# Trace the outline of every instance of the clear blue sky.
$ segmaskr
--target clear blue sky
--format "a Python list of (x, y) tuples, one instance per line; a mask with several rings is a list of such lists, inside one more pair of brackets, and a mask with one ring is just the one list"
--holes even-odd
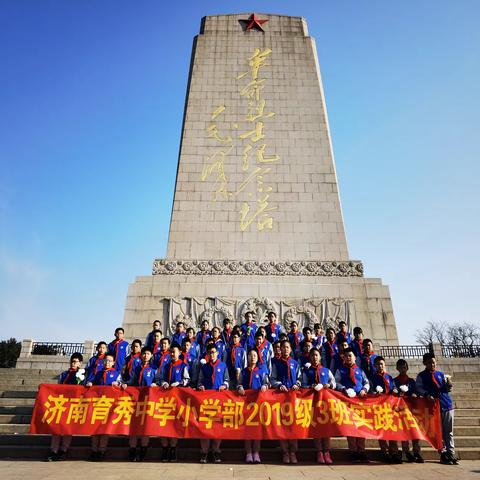
[(112, 329), (122, 323), (127, 288), (137, 275), (150, 275), (152, 260), (165, 255), (191, 46), (203, 15), (255, 11), (304, 16), (316, 41), (322, 70), (351, 258), (363, 260), (367, 276), (380, 277), (390, 286), (401, 342), (412, 343), (415, 329), (430, 320), (478, 322), (479, 223), (480, 91), (480, 1), (406, 0), (399, 2), (345, 0), (249, 1), (184, 1), (180, 2), (105, 0), (88, 1), (2, 0), (0, 12), (0, 338), (73, 341), (111, 337)]

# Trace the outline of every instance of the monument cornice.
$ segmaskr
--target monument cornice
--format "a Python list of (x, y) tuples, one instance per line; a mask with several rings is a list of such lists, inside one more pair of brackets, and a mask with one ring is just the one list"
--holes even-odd
[(297, 260), (293, 261), (223, 260), (189, 260), (167, 259), (155, 259), (153, 264), (152, 275), (244, 275), (285, 276), (325, 276), (348, 277), (363, 277), (363, 263), (355, 260), (343, 261), (335, 261)]

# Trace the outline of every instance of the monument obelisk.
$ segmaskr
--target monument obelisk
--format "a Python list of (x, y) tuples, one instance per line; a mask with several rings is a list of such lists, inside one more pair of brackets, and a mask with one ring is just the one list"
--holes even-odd
[(226, 315), (239, 323), (245, 311), (254, 309), (261, 324), (268, 310), (274, 310), (285, 327), (294, 318), (301, 326), (318, 322), (325, 327), (343, 318), (351, 327), (358, 325), (383, 345), (398, 344), (396, 327), (388, 288), (378, 279), (365, 279), (361, 262), (349, 258), (340, 203), (325, 101), (314, 39), (309, 36), (304, 18), (267, 14), (231, 14), (202, 18), (200, 33), (194, 40), (166, 259), (155, 259), (152, 275), (140, 277), (129, 287), (124, 322), (128, 337), (143, 336), (155, 319), (162, 320), (164, 333), (171, 332), (176, 321), (181, 319), (196, 327), (204, 319), (219, 326)]

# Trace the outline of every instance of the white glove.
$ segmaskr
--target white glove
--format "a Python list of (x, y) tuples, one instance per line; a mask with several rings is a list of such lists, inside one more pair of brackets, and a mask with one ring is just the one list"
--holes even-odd
[(319, 391), (323, 389), (323, 385), (321, 384), (316, 384), (314, 388), (317, 391)]
[(376, 393), (380, 394), (384, 392), (383, 388), (381, 386), (377, 386), (376, 389)]
[(311, 367), (311, 363), (308, 362), (304, 365), (306, 369), (307, 367), (307, 369)]
[(348, 388), (346, 391), (347, 396), (351, 398), (355, 397), (356, 396), (356, 392), (352, 388)]
[(408, 389), (408, 385), (400, 385), (399, 387), (400, 391), (404, 393), (408, 392), (409, 388)]
[(200, 362), (203, 366), (204, 365), (208, 362), (203, 358), (200, 360)]

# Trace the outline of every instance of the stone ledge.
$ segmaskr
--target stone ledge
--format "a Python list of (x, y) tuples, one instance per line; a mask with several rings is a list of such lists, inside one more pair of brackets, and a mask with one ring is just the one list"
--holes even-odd
[(284, 261), (248, 261), (226, 260), (188, 260), (156, 259), (153, 264), (152, 275), (159, 275), (239, 275), (292, 276), (327, 276), (350, 277), (363, 277), (363, 264), (359, 261)]

